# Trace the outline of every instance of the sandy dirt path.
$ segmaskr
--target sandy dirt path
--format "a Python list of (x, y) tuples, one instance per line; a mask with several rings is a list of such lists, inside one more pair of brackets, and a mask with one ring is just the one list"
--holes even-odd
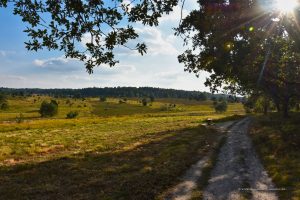
[[(207, 165), (209, 158), (208, 156), (207, 156), (203, 158), (190, 168), (182, 178), (182, 181), (168, 192), (163, 196), (165, 196), (164, 200), (186, 200), (190, 199), (192, 195), (192, 191), (197, 187), (197, 182), (201, 177), (202, 173), (202, 169)], [(221, 131), (226, 131), (228, 127), (234, 123), (235, 122), (224, 122), (226, 123), (221, 123), (214, 126)]]
[(248, 130), (250, 122), (249, 118), (240, 121), (233, 126), (229, 131), (227, 140), (223, 147), (221, 148), (216, 165), (213, 169), (209, 184), (204, 192), (204, 200), (238, 200), (243, 199), (266, 200), (277, 200), (278, 198), (274, 190), (274, 186), (271, 180), (268, 176), (256, 154), (248, 134)]

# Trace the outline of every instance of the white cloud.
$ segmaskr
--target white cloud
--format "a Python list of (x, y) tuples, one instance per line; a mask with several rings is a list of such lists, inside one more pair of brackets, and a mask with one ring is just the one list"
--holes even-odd
[(121, 4), (122, 5), (128, 8), (129, 13), (134, 5), (132, 0), (123, 0)]
[(37, 66), (42, 67), (45, 65), (45, 60), (41, 60), (37, 59), (33, 61), (33, 64)]
[[(94, 38), (92, 42), (92, 37), (90, 33), (86, 33), (84, 34), (83, 35), (81, 39), (81, 42), (80, 42), (83, 47), (86, 48), (86, 44), (89, 43), (94, 42), (92, 43), (96, 43), (95, 38)], [(106, 44), (105, 43), (104, 40), (100, 41), (101, 46), (102, 45)]]
[(66, 57), (62, 55), (63, 56), (48, 58), (50, 59), (35, 59), (33, 62), (33, 64), (41, 69), (47, 70), (50, 71), (55, 71), (59, 72), (66, 71), (76, 71), (84, 69), (84, 67), (83, 63), (79, 63), (77, 59), (67, 58)]
[(0, 55), (4, 57), (6, 56), (6, 52), (2, 50), (0, 50)]
[(156, 76), (158, 79), (169, 80), (175, 80), (179, 78), (180, 76), (181, 74), (182, 76), (182, 72), (177, 72), (163, 71), (165, 72), (160, 72), (155, 74), (155, 78)]
[(176, 48), (176, 47), (171, 43), (175, 41), (170, 42), (171, 35), (169, 35), (165, 36), (157, 27), (146, 27), (142, 28), (136, 28), (136, 29), (140, 36), (140, 39), (145, 42), (148, 47), (148, 54), (155, 55), (172, 55), (176, 56), (179, 52)]
[(195, 9), (199, 8), (199, 4), (198, 4), (197, 0), (186, 0), (182, 9), (182, 1), (178, 1), (180, 2), (177, 6), (173, 8), (173, 11), (168, 14), (164, 14), (159, 20), (159, 22), (163, 24), (166, 23), (179, 23), (181, 17), (184, 18), (188, 15), (190, 11)]
[(108, 65), (104, 65), (97, 67), (97, 74), (102, 75), (116, 75), (121, 76), (126, 74), (133, 73), (135, 70), (136, 72), (136, 67), (133, 65), (129, 65), (123, 64), (121, 65), (117, 65), (113, 67), (109, 67)]
[(14, 51), (0, 50), (0, 56), (4, 57), (17, 53)]
[(28, 79), (22, 76), (14, 75), (0, 75), (0, 85), (3, 87), (18, 87), (26, 85), (26, 87), (28, 83)]
[(114, 51), (115, 55), (122, 56), (141, 56), (141, 54), (136, 50), (134, 48), (136, 44), (135, 45), (136, 41), (134, 44), (134, 41), (130, 42), (129, 41), (128, 47), (130, 47), (133, 49), (130, 49), (124, 46), (120, 46), (116, 47)]
[(159, 29), (159, 27), (145, 27), (143, 26), (135, 28), (136, 31), (139, 35), (139, 39), (130, 41), (125, 45), (127, 46), (131, 48), (131, 49), (121, 46), (117, 47), (114, 51), (116, 55), (123, 56), (133, 56), (137, 57), (142, 55), (136, 50), (131, 50), (134, 49), (136, 44), (139, 43), (144, 42), (147, 46), (147, 54), (145, 55), (152, 56), (162, 55), (167, 56), (165, 55), (172, 56), (177, 57), (177, 56), (180, 52), (178, 49), (178, 44), (182, 44), (182, 42), (180, 38), (175, 36), (171, 33), (167, 33)]
[(89, 33), (85, 33), (85, 35), (84, 33), (81, 39), (81, 45), (85, 48), (86, 48), (86, 44), (91, 42), (91, 35)]
[(70, 59), (63, 57), (65, 56), (60, 56), (60, 57), (45, 59), (36, 59), (33, 61), (34, 65), (38, 66), (39, 67), (46, 67), (54, 65), (62, 65), (68, 63)]
[(181, 18), (181, 14), (182, 14), (182, 18), (184, 18), (190, 13), (185, 9), (181, 9), (181, 6), (177, 6), (175, 7), (174, 7), (173, 11), (168, 14), (164, 14), (159, 20), (160, 23), (166, 23), (175, 22), (179, 22)]
[(22, 76), (12, 75), (4, 75), (6, 76), (1, 75), (0, 77), (1, 81), (3, 79), (10, 80), (25, 81), (26, 79), (26, 78)]

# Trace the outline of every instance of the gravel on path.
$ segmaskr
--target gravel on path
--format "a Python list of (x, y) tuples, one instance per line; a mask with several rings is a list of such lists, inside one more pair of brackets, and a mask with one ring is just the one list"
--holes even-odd
[(249, 118), (245, 118), (230, 128), (226, 142), (220, 151), (217, 162), (212, 171), (212, 174), (209, 183), (204, 192), (203, 200), (238, 200), (243, 199), (266, 200), (277, 200), (278, 198), (274, 190), (274, 185), (259, 160), (248, 135), (248, 129), (251, 120)]
[[(202, 173), (202, 169), (206, 166), (207, 166), (209, 160), (209, 156), (206, 156), (199, 161), (190, 168), (181, 179), (183, 180), (169, 191), (168, 191), (164, 199), (167, 200), (186, 200), (190, 199), (192, 195), (192, 191), (197, 187), (197, 182), (201, 177)], [(232, 121), (230, 122), (220, 123), (214, 126), (220, 131), (226, 131), (228, 127), (232, 125), (234, 122)]]

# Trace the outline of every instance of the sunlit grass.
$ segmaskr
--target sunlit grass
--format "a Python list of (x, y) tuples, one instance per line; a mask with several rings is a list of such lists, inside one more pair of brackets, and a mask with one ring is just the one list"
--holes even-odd
[[(10, 99), (10, 109), (0, 114), (6, 121), (0, 123), (0, 163), (4, 164), (8, 164), (12, 162), (25, 162), (28, 160), (46, 160), (50, 157), (59, 157), (67, 154), (94, 151), (104, 151), (114, 149), (129, 143), (137, 141), (143, 136), (158, 134), (165, 131), (174, 131), (187, 128), (194, 128), (208, 118), (217, 119), (237, 113), (242, 113), (241, 105), (237, 104), (230, 104), (228, 113), (220, 114), (215, 114), (209, 101), (199, 103), (195, 101), (170, 99), (160, 99), (148, 106), (142, 106), (138, 99), (130, 99), (125, 103), (120, 104), (118, 99), (108, 99), (107, 102), (101, 102), (96, 98), (84, 99), (56, 99), (59, 104), (59, 111), (58, 115), (52, 118), (40, 118), (38, 111), (40, 103), (44, 100), (49, 100), (49, 97), (36, 97), (20, 98)], [(9, 116), (17, 113), (32, 114), (36, 115), (36, 118), (32, 118), (27, 115), (24, 115), (25, 122), (21, 123), (17, 123), (14, 119), (10, 120)], [(79, 118), (75, 119), (65, 119), (65, 114), (74, 109), (79, 110)], [(176, 104), (176, 108), (169, 111), (162, 110), (160, 107), (167, 104)]]
[[(133, 140), (139, 140), (141, 136), (157, 134), (164, 131), (173, 131), (188, 128), (193, 128), (198, 126), (204, 120), (208, 117), (213, 118), (218, 118), (224, 115), (212, 116), (182, 116), (160, 117), (123, 117), (92, 119), (58, 120), (40, 120), (24, 123), (11, 125), (7, 124), (0, 126), (3, 132), (0, 132), (0, 142), (2, 147), (6, 149), (5, 151), (0, 151), (0, 162), (11, 159), (17, 160), (36, 159), (40, 159), (40, 153), (44, 152), (54, 156), (62, 155), (71, 152), (101, 151), (121, 146)], [(42, 156), (43, 160), (46, 157)]]
[[(41, 118), (38, 112), (41, 102), (50, 97), (30, 97), (28, 98), (9, 99), (10, 108), (4, 112), (0, 111), (0, 182), (6, 182), (0, 186), (0, 199), (19, 199), (24, 197), (28, 199), (90, 199), (152, 199), (156, 198), (166, 189), (178, 181), (181, 174), (216, 145), (222, 134), (200, 125), (208, 118), (219, 119), (236, 114), (244, 114), (241, 104), (230, 104), (228, 112), (221, 114), (215, 114), (210, 101), (202, 102), (171, 99), (158, 99), (150, 105), (144, 106), (136, 99), (130, 99), (125, 103), (119, 103), (119, 99), (109, 99), (105, 102), (101, 102), (96, 98), (70, 100), (72, 105), (66, 103), (68, 99), (56, 99), (59, 103), (59, 110), (58, 115), (52, 118)], [(66, 119), (66, 114), (70, 111), (79, 111), (79, 117), (75, 119)], [(18, 124), (15, 119), (20, 113), (24, 113), (24, 122)], [(173, 104), (172, 109), (164, 110), (166, 104)]]
[[(32, 97), (18, 97), (9, 99), (9, 109), (4, 111), (0, 111), (0, 122), (14, 121), (21, 112), (26, 120), (31, 120), (40, 119), (39, 109), (42, 101), (46, 100), (55, 99), (59, 104), (58, 115), (52, 118), (57, 119), (64, 119), (69, 111), (79, 111), (79, 118), (88, 117), (106, 117), (117, 116), (134, 115), (157, 114), (180, 114), (184, 115), (189, 114), (214, 114), (214, 110), (211, 101), (199, 102), (199, 101), (180, 99), (158, 99), (154, 102), (147, 105), (149, 106), (142, 106), (138, 99), (129, 99), (124, 103), (119, 103), (120, 99), (112, 98), (108, 98), (106, 102), (100, 102), (98, 98), (77, 99), (59, 98), (58, 99), (41, 96), (36, 96)], [(227, 113), (231, 113), (238, 114), (243, 113), (243, 109), (242, 104), (229, 104)], [(167, 111), (163, 108), (170, 104), (175, 105), (175, 107)], [(70, 103), (66, 103), (68, 100)]]

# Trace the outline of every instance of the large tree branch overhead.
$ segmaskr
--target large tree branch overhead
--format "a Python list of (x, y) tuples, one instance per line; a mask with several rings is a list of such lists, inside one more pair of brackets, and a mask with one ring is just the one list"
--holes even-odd
[[(131, 24), (138, 21), (143, 23), (144, 25), (157, 26), (159, 17), (163, 14), (171, 12), (174, 6), (178, 5), (178, 0), (133, 0), (135, 1), (122, 0), (29, 0), (9, 1), (5, 0), (0, 0), (0, 7), (5, 7), (9, 4), (13, 5), (15, 15), (19, 15), (27, 25), (26, 32), (30, 39), (29, 41), (25, 42), (27, 49), (37, 51), (44, 48), (51, 50), (59, 50), (64, 52), (66, 57), (77, 59), (85, 62), (86, 69), (89, 73), (93, 73), (93, 68), (102, 64), (107, 64), (112, 67), (118, 62), (115, 58), (114, 51), (116, 47), (123, 46), (128, 47), (126, 43), (139, 37)], [(128, 48), (136, 50), (142, 55), (146, 52), (147, 48), (144, 43), (138, 43), (133, 47)], [(82, 45), (84, 37), (90, 38), (90, 41), (84, 43), (84, 48)]]

